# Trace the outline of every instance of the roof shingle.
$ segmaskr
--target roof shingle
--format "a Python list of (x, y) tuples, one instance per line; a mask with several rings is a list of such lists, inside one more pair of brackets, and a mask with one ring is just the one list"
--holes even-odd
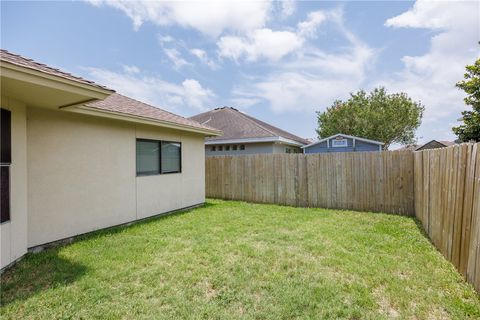
[(127, 115), (139, 117), (156, 121), (163, 121), (178, 125), (186, 126), (198, 129), (218, 131), (217, 129), (201, 124), (197, 122), (172, 113), (125, 96), (115, 93), (102, 100), (94, 101), (95, 102), (86, 103), (85, 106), (96, 109), (101, 110), (125, 114)]
[(307, 140), (292, 134), (262, 121), (241, 112), (234, 108), (228, 107), (221, 107), (189, 118), (191, 119), (218, 129), (223, 131), (223, 135), (214, 137), (207, 138), (208, 141), (254, 138), (281, 137), (292, 140), (304, 144), (309, 144)]
[(88, 85), (96, 87), (101, 89), (108, 90), (114, 92), (113, 90), (89, 80), (85, 79), (46, 65), (35, 61), (17, 54), (14, 54), (4, 49), (0, 49), (0, 60), (6, 62), (37, 71), (66, 79)]

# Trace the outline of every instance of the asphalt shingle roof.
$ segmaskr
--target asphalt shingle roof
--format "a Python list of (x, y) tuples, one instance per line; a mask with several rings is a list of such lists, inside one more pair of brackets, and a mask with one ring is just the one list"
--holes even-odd
[(198, 129), (218, 131), (218, 130), (164, 110), (113, 92), (114, 91), (96, 83), (49, 66), (10, 52), (0, 48), (0, 60), (6, 62), (37, 71), (59, 77), (107, 90), (112, 91), (112, 94), (103, 100), (99, 100), (84, 104), (88, 107), (105, 111), (120, 113), (127, 115), (153, 120), (167, 122), (176, 125), (180, 125)]
[(139, 101), (122, 95), (117, 93), (115, 93), (102, 100), (96, 101), (84, 104), (88, 107), (101, 110), (125, 114), (153, 120), (158, 120), (191, 127), (193, 128), (209, 130), (217, 130), (207, 125), (203, 125), (193, 120), (191, 120), (164, 110)]
[(115, 91), (113, 90), (89, 80), (85, 79), (46, 65), (35, 61), (17, 54), (14, 54), (4, 49), (0, 49), (0, 60), (23, 67), (38, 71), (44, 73), (81, 83), (99, 88), (106, 90)]
[(203, 113), (197, 115), (189, 118), (201, 123), (218, 129), (223, 131), (223, 135), (214, 137), (207, 138), (208, 141), (225, 140), (235, 139), (254, 138), (281, 137), (295, 141), (304, 144), (308, 144), (309, 141), (278, 128), (262, 121), (241, 112), (234, 108), (228, 107), (222, 107)]

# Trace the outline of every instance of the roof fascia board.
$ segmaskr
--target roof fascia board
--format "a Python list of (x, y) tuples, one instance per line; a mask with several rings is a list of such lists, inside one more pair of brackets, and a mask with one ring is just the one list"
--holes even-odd
[(219, 139), (207, 141), (204, 143), (207, 145), (227, 144), (246, 143), (250, 143), (273, 142), (278, 142), (296, 146), (300, 146), (304, 145), (300, 143), (290, 139), (288, 139), (281, 137), (275, 136), (277, 137), (273, 137), (251, 138), (229, 139)]
[(91, 115), (96, 116), (113, 119), (126, 121), (156, 126), (160, 127), (192, 132), (202, 134), (206, 136), (217, 136), (221, 135), (221, 131), (204, 129), (192, 127), (187, 125), (177, 124), (171, 122), (151, 119), (142, 117), (115, 112), (93, 108), (87, 107), (81, 104), (75, 104), (77, 105), (67, 106), (60, 109), (63, 110), (83, 114)]
[(58, 76), (24, 67), (4, 61), (0, 61), (1, 71), (2, 77), (10, 78), (16, 80), (28, 82), (39, 85), (87, 96), (97, 99), (104, 99), (115, 91), (105, 89), (92, 85), (90, 85)]

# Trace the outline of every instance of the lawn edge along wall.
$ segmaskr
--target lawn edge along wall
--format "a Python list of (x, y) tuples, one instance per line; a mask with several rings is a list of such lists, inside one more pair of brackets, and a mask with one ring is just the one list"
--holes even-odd
[(206, 197), (213, 198), (306, 207), (313, 207), (389, 213), (417, 217), (433, 243), (446, 258), (451, 261), (464, 277), (480, 293), (480, 143), (455, 145), (447, 148), (418, 151), (393, 151), (319, 154), (267, 154), (236, 156), (215, 156), (206, 158)]

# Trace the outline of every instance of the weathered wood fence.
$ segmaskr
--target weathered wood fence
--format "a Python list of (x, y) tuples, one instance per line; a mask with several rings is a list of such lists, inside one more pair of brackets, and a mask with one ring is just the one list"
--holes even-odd
[(389, 152), (342, 153), (316, 154), (274, 154), (208, 157), (206, 163), (206, 193), (207, 197), (308, 207), (332, 208), (382, 212), (410, 215), (414, 215), (414, 159), (411, 151), (395, 151)]
[(443, 255), (456, 266), (462, 275), (480, 292), (480, 143), (459, 145), (446, 148), (418, 152), (402, 151), (353, 153), (305, 154), (280, 154), (208, 157), (206, 163), (206, 191), (207, 197), (265, 203), (272, 203), (297, 206), (331, 208), (382, 212), (417, 216), (431, 240)]
[(423, 225), (424, 229), (434, 244), (447, 259), (452, 262), (464, 277), (480, 292), (480, 143), (459, 145), (447, 148), (415, 152), (415, 209), (416, 215)]

